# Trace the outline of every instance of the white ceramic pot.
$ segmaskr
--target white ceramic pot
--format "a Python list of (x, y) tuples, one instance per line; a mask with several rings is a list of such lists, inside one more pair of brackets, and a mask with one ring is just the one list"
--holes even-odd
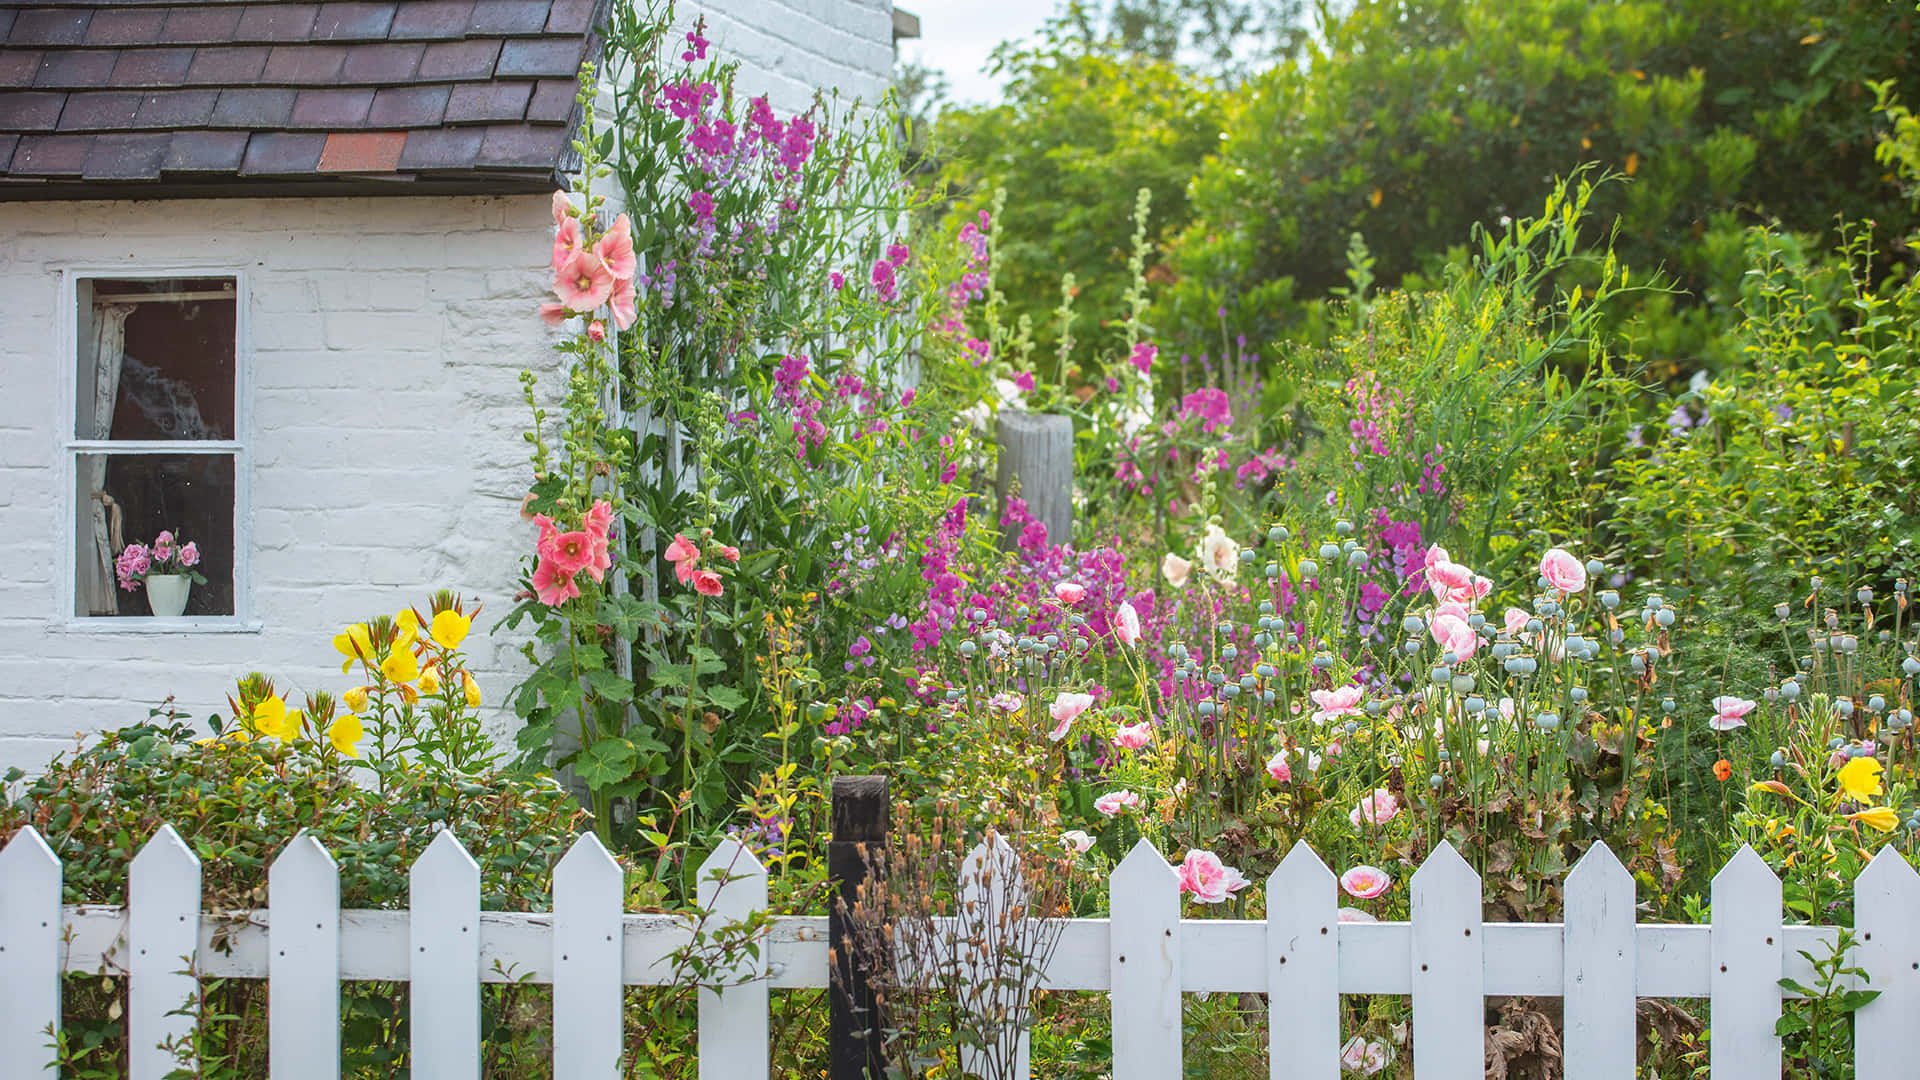
[(153, 615), (160, 617), (178, 617), (182, 614), (186, 605), (192, 580), (184, 575), (150, 575), (145, 578), (145, 587)]

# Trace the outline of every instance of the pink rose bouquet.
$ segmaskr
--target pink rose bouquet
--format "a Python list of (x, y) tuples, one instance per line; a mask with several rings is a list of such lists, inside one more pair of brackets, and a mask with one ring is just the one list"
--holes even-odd
[(201, 562), (201, 553), (196, 542), (181, 543), (175, 532), (163, 529), (150, 544), (133, 543), (124, 547), (114, 561), (119, 585), (125, 591), (133, 591), (150, 576), (185, 576), (196, 584), (204, 584), (206, 580), (195, 568)]

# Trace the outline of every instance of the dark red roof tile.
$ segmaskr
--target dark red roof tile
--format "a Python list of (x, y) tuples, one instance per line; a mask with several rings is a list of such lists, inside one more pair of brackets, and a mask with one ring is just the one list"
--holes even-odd
[(283, 45), (272, 48), (260, 77), (261, 82), (277, 84), (330, 85), (337, 82), (351, 47), (343, 45)]
[(384, 40), (395, 16), (395, 0), (371, 3), (363, 2), (327, 3), (320, 7), (312, 32), (313, 39), (320, 41), (341, 41)]
[(475, 0), (472, 17), (466, 32), (472, 35), (517, 35), (540, 34), (546, 25), (550, 5), (549, 0)]
[(409, 0), (398, 8), (388, 35), (389, 39), (443, 39), (458, 38), (464, 35), (472, 17), (474, 0)]
[(446, 85), (424, 85), (422, 86), (388, 87), (377, 90), (367, 118), (368, 126), (382, 128), (418, 128), (436, 126), (442, 124), (451, 88)]
[(492, 78), (503, 43), (497, 40), (474, 40), (436, 43), (429, 45), (425, 51), (416, 76), (420, 81), (467, 80)]
[(567, 77), (578, 75), (585, 44), (581, 38), (554, 38), (510, 40), (503, 44), (495, 74), (500, 77), (519, 77), (542, 76)]
[(238, 5), (214, 5), (212, 6), (175, 8), (168, 12), (159, 40), (166, 43), (176, 44), (231, 43), (243, 11)]
[(334, 88), (330, 89), (304, 89), (299, 91), (287, 126), (295, 128), (322, 128), (335, 129), (356, 127), (362, 125), (369, 111), (374, 91), (368, 88)]
[(242, 131), (188, 131), (174, 133), (162, 171), (234, 173), (239, 169), (249, 140), (249, 133)]
[(412, 131), (407, 134), (407, 141), (397, 166), (403, 170), (436, 171), (466, 170), (473, 167), (483, 142), (486, 129), (473, 128), (437, 128)]
[(32, 85), (40, 67), (42, 53), (35, 51), (0, 50), (0, 88), (27, 87)]
[(164, 90), (148, 93), (142, 99), (133, 125), (143, 129), (187, 129), (204, 127), (210, 121), (220, 92), (212, 89), (196, 90)]
[(61, 114), (59, 129), (63, 131), (123, 130), (131, 126), (143, 96), (137, 92), (109, 91), (71, 93)]
[(315, 171), (326, 137), (323, 133), (266, 132), (252, 134), (240, 170), (240, 175), (286, 175), (309, 174)]
[(188, 84), (209, 85), (242, 86), (252, 83), (259, 79), (270, 52), (269, 48), (263, 46), (201, 48), (196, 50), (185, 80)]
[(404, 83), (412, 80), (426, 46), (419, 43), (382, 43), (354, 46), (348, 55), (341, 77), (347, 83), (370, 83), (391, 84)]
[(390, 172), (395, 170), (407, 137), (406, 132), (338, 132), (327, 136), (317, 168), (319, 172)]
[(583, 35), (592, 29), (591, 22), (596, 4), (595, 0), (553, 0), (545, 29), (550, 33)]
[(566, 123), (577, 104), (577, 80), (547, 79), (539, 82), (526, 112), (526, 119), (537, 122)]
[(12, 157), (20, 136), (14, 135), (0, 135), (0, 173), (4, 172)]
[(86, 135), (23, 135), (20, 140), (9, 167), (9, 173), (29, 176), (80, 175), (94, 137)]
[(170, 9), (161, 7), (149, 8), (104, 8), (96, 10), (84, 35), (84, 43), (88, 45), (133, 46), (148, 45), (160, 41), (162, 28)]
[(556, 162), (567, 144), (567, 130), (559, 127), (541, 127), (513, 124), (488, 126), (475, 164), (482, 168), (532, 168)]
[(82, 174), (85, 179), (140, 180), (158, 180), (171, 136), (167, 132), (154, 133), (114, 134), (95, 136), (83, 162)]
[(229, 88), (221, 91), (210, 125), (225, 128), (266, 129), (283, 127), (292, 115), (296, 91), (290, 89), (261, 88)]
[(256, 42), (292, 42), (309, 40), (317, 17), (317, 5), (296, 3), (267, 3), (250, 5), (245, 8), (235, 33), (238, 40)]
[(459, 83), (453, 87), (443, 122), (447, 124), (517, 121), (522, 119), (534, 84), (526, 82)]
[(110, 83), (116, 86), (176, 87), (184, 84), (194, 55), (193, 48), (176, 48), (121, 50)]
[(57, 92), (11, 92), (0, 95), (0, 130), (9, 130), (17, 132), (48, 131), (55, 129), (67, 96)]
[(15, 46), (58, 45), (77, 45), (83, 42), (92, 11), (84, 8), (46, 8), (20, 11), (8, 35), (8, 45)]
[(33, 84), (40, 88), (88, 88), (106, 85), (119, 53), (114, 50), (51, 50), (46, 52)]

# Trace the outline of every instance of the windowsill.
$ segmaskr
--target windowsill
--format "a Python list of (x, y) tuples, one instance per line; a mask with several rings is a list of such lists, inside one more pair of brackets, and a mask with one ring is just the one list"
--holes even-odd
[(59, 633), (82, 634), (254, 634), (263, 631), (262, 621), (229, 616), (177, 618), (101, 616), (97, 617), (70, 617), (53, 621), (49, 629)]

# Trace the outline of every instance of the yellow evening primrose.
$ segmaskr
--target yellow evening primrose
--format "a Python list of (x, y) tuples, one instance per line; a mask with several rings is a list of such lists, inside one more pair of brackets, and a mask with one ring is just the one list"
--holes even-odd
[(481, 693), (476, 681), (470, 673), (464, 670), (460, 673), (462, 677), (466, 704), (471, 708), (478, 708), (482, 702)]
[(348, 714), (337, 719), (330, 728), (328, 735), (329, 742), (342, 755), (357, 759), (359, 755), (355, 744), (364, 736), (364, 729), (358, 717), (352, 714)]
[(248, 719), (249, 725), (256, 734), (289, 742), (298, 732), (301, 713), (288, 711), (284, 701), (279, 695), (271, 695), (256, 703)]
[(345, 658), (341, 669), (344, 674), (356, 659), (370, 658), (373, 654), (370, 632), (367, 624), (360, 623), (349, 626), (340, 634), (334, 636), (333, 645)]
[(438, 693), (440, 688), (440, 678), (436, 667), (429, 666), (422, 670), (419, 677), (418, 686), (422, 693), (430, 695)]
[(418, 662), (408, 647), (396, 644), (381, 665), (381, 671), (391, 682), (408, 683), (420, 676)]
[(1886, 807), (1871, 807), (1865, 810), (1846, 815), (1847, 819), (1865, 824), (1882, 832), (1892, 832), (1898, 827), (1900, 818), (1896, 810)]
[(1883, 790), (1880, 777), (1885, 768), (1877, 760), (1868, 755), (1851, 759), (1838, 770), (1837, 779), (1841, 789), (1850, 799), (1863, 802), (1882, 794)]
[(342, 695), (343, 702), (351, 712), (356, 714), (364, 713), (368, 706), (369, 700), (369, 687), (362, 686), (347, 690)]
[(450, 608), (435, 614), (431, 621), (430, 633), (435, 642), (447, 649), (456, 648), (464, 639), (470, 631), (472, 618)]
[(417, 640), (420, 621), (411, 608), (398, 611), (393, 619), (396, 629), (396, 636), (394, 644), (396, 648), (410, 646)]

